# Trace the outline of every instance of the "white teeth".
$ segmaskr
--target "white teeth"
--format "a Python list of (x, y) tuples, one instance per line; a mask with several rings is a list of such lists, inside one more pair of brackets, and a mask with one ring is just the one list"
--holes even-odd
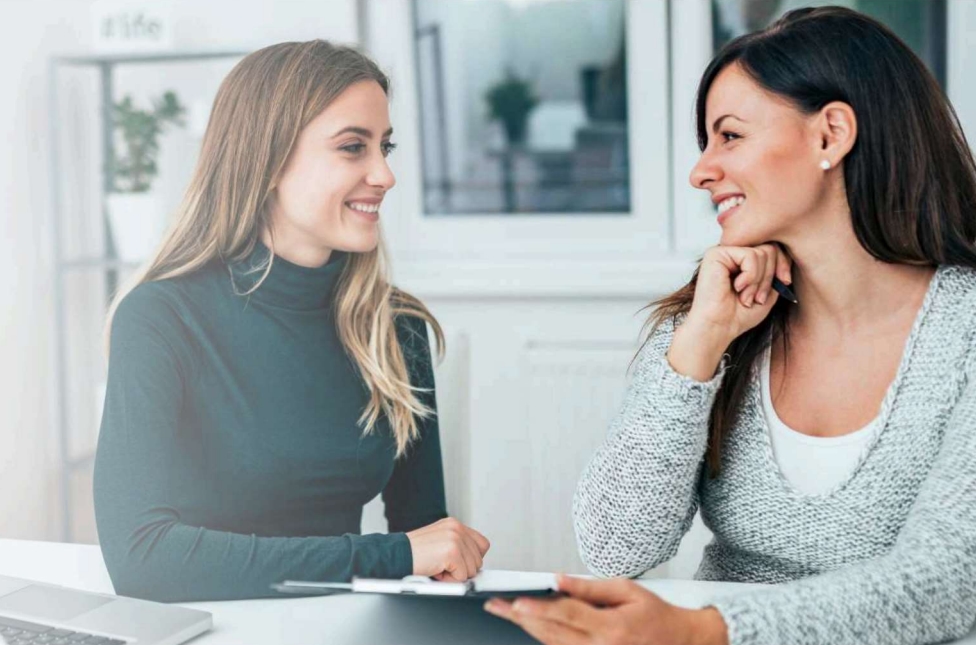
[(733, 207), (741, 204), (745, 202), (745, 197), (741, 196), (734, 196), (736, 197), (731, 197), (719, 203), (718, 208), (718, 212), (722, 213), (728, 210)]
[(370, 213), (375, 213), (379, 211), (379, 204), (372, 205), (368, 204), (348, 202), (347, 205), (351, 209), (363, 212)]

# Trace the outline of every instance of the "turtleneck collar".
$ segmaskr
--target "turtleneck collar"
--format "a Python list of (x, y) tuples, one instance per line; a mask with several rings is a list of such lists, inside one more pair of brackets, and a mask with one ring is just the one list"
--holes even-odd
[[(255, 301), (267, 303), (278, 307), (296, 310), (312, 310), (329, 308), (333, 299), (336, 286), (348, 255), (340, 251), (333, 251), (328, 262), (324, 265), (312, 268), (296, 265), (275, 254), (270, 272), (261, 284), (250, 296)], [(261, 280), (271, 251), (258, 239), (252, 253), (245, 259), (227, 264), (237, 293), (246, 292)]]

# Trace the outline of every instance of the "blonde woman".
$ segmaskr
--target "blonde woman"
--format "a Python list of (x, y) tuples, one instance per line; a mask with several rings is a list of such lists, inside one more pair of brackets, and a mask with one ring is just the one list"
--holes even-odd
[[(95, 510), (102, 551), (117, 593), (164, 601), (247, 598), (273, 595), (268, 585), (285, 579), (346, 580), (352, 576), (397, 577), (415, 574), (462, 581), (476, 574), (490, 545), (480, 533), (447, 517), (427, 324), (433, 328), (440, 351), (444, 341), (437, 321), (417, 299), (391, 286), (386, 276), (379, 227), (382, 200), (395, 181), (385, 159), (393, 149), (387, 101), (388, 80), (371, 60), (352, 49), (313, 41), (274, 45), (247, 56), (227, 75), (218, 92), (198, 163), (175, 225), (148, 266), (116, 301), (110, 313), (108, 388), (95, 468)], [(361, 508), (379, 493), (384, 497), (390, 534), (361, 535)]]

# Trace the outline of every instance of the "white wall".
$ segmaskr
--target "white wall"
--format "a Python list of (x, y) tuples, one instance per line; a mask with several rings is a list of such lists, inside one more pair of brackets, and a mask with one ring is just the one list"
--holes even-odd
[(4, 370), (0, 374), (0, 533), (4, 537), (56, 538), (54, 413), (52, 409), (51, 348), (49, 337), (53, 313), (49, 292), (51, 287), (48, 182), (47, 58), (54, 50), (85, 45), (88, 26), (86, 4), (71, 0), (7, 1), (0, 4), (0, 88), (0, 138), (5, 152), (0, 156), (0, 232), (0, 274), (3, 286), (0, 290), (0, 353)]
[[(87, 53), (91, 43), (90, 0), (0, 0), (0, 123), (0, 138), (5, 152), (0, 156), (0, 282), (0, 356), (4, 368), (0, 378), (0, 537), (59, 539), (58, 445), (56, 431), (52, 286), (54, 274), (49, 186), (48, 58), (53, 54)], [(262, 0), (173, 0), (174, 46), (180, 50), (253, 49), (279, 41), (323, 38), (352, 44), (358, 38), (355, 0), (267, 2)], [(119, 90), (153, 94), (171, 84), (193, 90), (226, 73), (227, 65), (202, 76), (186, 68), (156, 66), (147, 74), (125, 69), (118, 74)], [(199, 143), (199, 134), (186, 132), (163, 139), (160, 184), (172, 204), (183, 189)], [(97, 105), (85, 101), (97, 95), (92, 79), (69, 79), (61, 89), (63, 128), (90, 127)], [(81, 131), (66, 137), (64, 175), (98, 166), (91, 156), (99, 141), (97, 132)], [(98, 344), (99, 303), (93, 301), (83, 324), (75, 328), (72, 339), (84, 345), (71, 353), (80, 358), (93, 355)], [(71, 187), (77, 200), (65, 205), (65, 212), (83, 202), (97, 213), (98, 193), (81, 178)], [(90, 473), (81, 472), (77, 485), (80, 492), (90, 488)], [(80, 526), (80, 540), (94, 540), (91, 524)], [(75, 277), (68, 286), (76, 300), (84, 300)], [(89, 503), (83, 491), (78, 503)]]

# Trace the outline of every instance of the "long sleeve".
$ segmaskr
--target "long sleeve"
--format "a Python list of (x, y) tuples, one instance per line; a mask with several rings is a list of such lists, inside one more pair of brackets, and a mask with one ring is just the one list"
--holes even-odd
[(287, 579), (347, 580), (353, 575), (399, 578), (410, 573), (412, 560), (408, 541), (403, 534), (296, 537), (261, 537), (188, 524), (182, 519), (188, 483), (184, 482), (184, 464), (199, 458), (198, 449), (184, 436), (180, 421), (187, 390), (192, 385), (192, 349), (180, 335), (181, 320), (150, 288), (133, 291), (120, 305), (113, 323), (106, 404), (96, 460), (94, 488), (97, 525), (104, 558), (117, 593), (160, 601), (218, 600), (274, 596), (268, 585)]
[(637, 576), (674, 556), (682, 537), (690, 527), (698, 507), (697, 488), (707, 443), (709, 415), (725, 369), (722, 365), (711, 381), (699, 382), (675, 372), (665, 357), (676, 326), (669, 321), (660, 325), (642, 349), (637, 359), (633, 379), (621, 410), (612, 423), (606, 439), (582, 474), (573, 502), (574, 524), (581, 557), (591, 571), (604, 576)]
[(425, 322), (419, 318), (404, 317), (398, 321), (398, 335), (408, 365), (412, 386), (424, 389), (417, 393), (419, 400), (434, 412), (432, 416), (419, 420), (420, 437), (408, 447), (406, 455), (397, 460), (392, 477), (382, 493), (390, 532), (411, 531), (447, 517), (442, 460), (440, 444), (434, 378), (431, 355)]
[(881, 645), (919, 645), (958, 639), (968, 632), (976, 619), (976, 419), (976, 380), (971, 369), (969, 380), (948, 421), (938, 457), (922, 485), (892, 549), (884, 555), (843, 568), (740, 597), (730, 597), (714, 603), (729, 627), (730, 642), (734, 645), (782, 644), (803, 645), (840, 645), (850, 643)]

